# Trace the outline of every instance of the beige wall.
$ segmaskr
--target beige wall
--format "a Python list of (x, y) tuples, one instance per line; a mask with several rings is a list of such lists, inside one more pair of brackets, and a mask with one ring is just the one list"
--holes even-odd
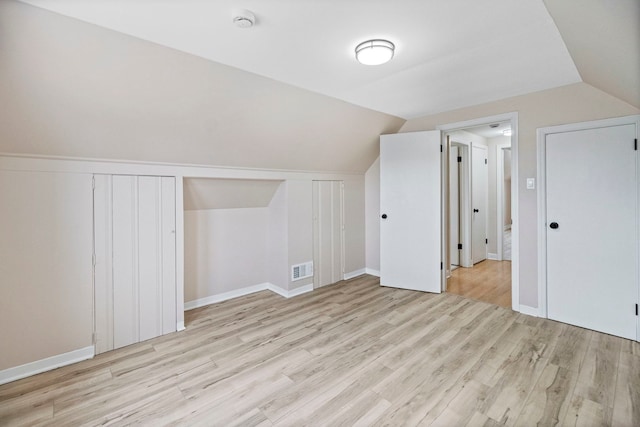
[(537, 287), (537, 212), (536, 190), (526, 190), (525, 183), (526, 177), (536, 177), (536, 129), (549, 126), (622, 116), (640, 113), (640, 110), (585, 83), (579, 83), (558, 88), (448, 112), (410, 120), (401, 128), (400, 132), (435, 129), (436, 126), (511, 112), (517, 112), (519, 130), (518, 141), (518, 166), (519, 182), (511, 185), (518, 185), (519, 195), (519, 218), (514, 220), (517, 224), (520, 237), (519, 255), (520, 259), (520, 304), (536, 308), (538, 304)]
[(371, 271), (379, 274), (380, 268), (380, 221), (379, 217), (380, 213), (380, 162), (378, 157), (365, 174), (366, 190), (365, 188), (366, 210), (366, 216), (365, 220), (366, 226), (366, 268)]
[(286, 289), (291, 290), (307, 285), (313, 284), (313, 277), (293, 281), (291, 280), (290, 269), (292, 265), (313, 261), (313, 228), (312, 205), (313, 193), (311, 180), (298, 181), (296, 180), (287, 181), (287, 196), (288, 238), (288, 263), (286, 267), (289, 275)]
[(197, 210), (185, 211), (184, 219), (185, 229), (185, 277), (184, 300), (188, 302), (268, 282), (267, 253), (269, 207), (255, 208)]
[(0, 1), (0, 97), (4, 107), (0, 116), (0, 152), (149, 161), (274, 169), (364, 172), (377, 156), (379, 134), (396, 132), (403, 123), (403, 119), (370, 110), (115, 32), (11, 0)]
[(355, 273), (365, 268), (366, 263), (365, 258), (365, 235), (366, 231), (365, 222), (365, 177), (361, 174), (348, 180), (344, 181), (344, 217), (345, 233), (344, 237), (345, 243), (344, 254), (345, 252), (345, 274)]
[(93, 249), (92, 176), (88, 174), (68, 174), (37, 172), (0, 171), (0, 325), (0, 371), (30, 362), (85, 348), (92, 345), (93, 319), (92, 255)]
[(267, 241), (268, 254), (268, 282), (273, 284), (283, 289), (287, 289), (290, 278), (288, 267), (288, 209), (287, 205), (288, 195), (287, 191), (288, 183), (285, 181), (280, 184), (273, 197), (269, 205), (268, 242)]

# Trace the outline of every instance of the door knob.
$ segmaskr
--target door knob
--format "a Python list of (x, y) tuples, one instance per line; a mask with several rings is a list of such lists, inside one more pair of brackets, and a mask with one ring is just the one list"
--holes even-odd
[(549, 225), (551, 229), (557, 229), (559, 228), (559, 224), (556, 222), (551, 222), (553, 223), (549, 223), (551, 224)]
[(480, 211), (477, 209), (473, 209), (474, 214), (475, 213), (478, 213)]
[(387, 218), (387, 214), (382, 214), (381, 217), (382, 219), (386, 219)]

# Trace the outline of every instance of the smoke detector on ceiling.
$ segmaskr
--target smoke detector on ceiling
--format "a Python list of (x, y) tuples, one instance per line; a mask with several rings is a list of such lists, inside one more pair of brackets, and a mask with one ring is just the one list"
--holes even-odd
[(238, 10), (234, 12), (233, 17), (233, 23), (239, 28), (251, 28), (255, 23), (255, 17), (253, 13), (247, 10)]

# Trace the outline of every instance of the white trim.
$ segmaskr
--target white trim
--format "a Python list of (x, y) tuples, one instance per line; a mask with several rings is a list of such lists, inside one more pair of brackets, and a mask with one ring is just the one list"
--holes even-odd
[(535, 317), (541, 317), (538, 308), (528, 306), (524, 305), (520, 305), (519, 308), (519, 313)]
[(538, 278), (538, 286), (537, 288), (539, 313), (540, 317), (547, 318), (546, 272), (547, 256), (546, 248), (547, 244), (546, 239), (546, 159), (546, 144), (544, 143), (547, 133), (542, 129), (537, 129), (536, 153), (537, 157), (537, 235), (538, 244), (537, 246), (538, 258), (538, 264), (537, 268)]
[(176, 268), (175, 272), (176, 276), (176, 313), (177, 331), (185, 330), (184, 321), (184, 279), (185, 275), (184, 260), (185, 237), (184, 232), (185, 228), (184, 223), (184, 181), (183, 176), (176, 174), (175, 179), (175, 194), (176, 198), (175, 203), (175, 233)]
[(321, 172), (269, 169), (243, 168), (208, 165), (179, 164), (122, 160), (65, 157), (61, 156), (41, 156), (25, 154), (0, 153), (0, 170), (34, 170), (46, 172), (56, 172), (108, 174), (179, 176), (193, 178), (212, 178), (285, 180), (289, 179), (342, 180), (360, 179), (364, 173), (352, 172)]
[(278, 286), (268, 283), (267, 285), (267, 289), (282, 296), (286, 298), (290, 298), (306, 293), (313, 291), (314, 289), (313, 283), (309, 284), (290, 290), (286, 290)]
[(488, 253), (487, 255), (487, 259), (490, 260), (494, 260), (501, 261), (501, 260), (498, 255), (499, 254), (493, 253)]
[(497, 260), (502, 261), (504, 258), (504, 251), (503, 247), (505, 226), (504, 225), (504, 200), (503, 196), (504, 190), (504, 149), (508, 147), (511, 148), (511, 143), (501, 143), (496, 145), (496, 216)]
[(518, 311), (520, 306), (519, 299), (520, 294), (519, 289), (519, 195), (518, 146), (518, 112), (512, 112), (503, 114), (437, 126), (436, 129), (445, 132), (463, 129), (498, 122), (510, 121), (512, 132), (511, 140), (512, 160), (512, 186), (511, 190), (512, 208), (512, 218), (513, 222), (512, 229), (512, 309)]
[[(548, 318), (547, 303), (547, 259), (546, 224), (547, 220), (546, 215), (546, 136), (550, 134), (592, 129), (631, 124), (636, 125), (636, 137), (640, 132), (640, 115), (632, 115), (628, 116), (607, 119), (583, 122), (540, 128), (537, 129), (537, 173), (538, 181), (537, 200), (538, 210), (537, 214), (538, 254), (538, 297), (539, 317)], [(637, 330), (637, 340), (640, 340), (640, 318), (639, 316)], [(637, 237), (638, 243), (640, 245), (640, 237)], [(636, 229), (636, 233), (640, 232)]]
[[(267, 282), (264, 283), (210, 296), (187, 302), (184, 305), (184, 311), (186, 311), (216, 303), (225, 301), (258, 292), (268, 290), (286, 298), (290, 298), (309, 292), (313, 291), (313, 284), (310, 284), (290, 290), (285, 289), (276, 285)], [(184, 323), (182, 323), (182, 329), (177, 330), (184, 330)]]
[(366, 269), (361, 269), (357, 270), (344, 274), (343, 280), (347, 280), (366, 274)]
[(197, 308), (216, 303), (262, 291), (269, 289), (269, 283), (264, 283), (247, 287), (239, 289), (194, 300), (184, 303), (184, 311), (188, 311)]
[[(177, 332), (182, 331), (186, 329), (185, 326), (184, 321), (180, 321), (177, 323), (176, 330)], [(184, 310), (183, 311), (184, 313)]]
[(0, 371), (0, 385), (41, 373), (74, 363), (93, 358), (95, 354), (95, 349), (92, 344), (91, 346), (86, 347), (32, 362)]
[(372, 269), (366, 268), (365, 269), (365, 274), (371, 275), (376, 277), (380, 277), (380, 272), (381, 271)]

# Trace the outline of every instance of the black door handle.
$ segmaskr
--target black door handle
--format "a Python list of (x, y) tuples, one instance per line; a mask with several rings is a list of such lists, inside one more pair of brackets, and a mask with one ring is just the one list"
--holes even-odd
[(551, 224), (549, 225), (551, 229), (557, 229), (559, 228), (559, 224), (556, 222), (551, 222), (553, 223), (549, 223)]
[(478, 213), (480, 211), (477, 209), (473, 209), (474, 214), (475, 213)]
[(382, 219), (386, 219), (387, 218), (387, 214), (382, 214), (381, 217)]

